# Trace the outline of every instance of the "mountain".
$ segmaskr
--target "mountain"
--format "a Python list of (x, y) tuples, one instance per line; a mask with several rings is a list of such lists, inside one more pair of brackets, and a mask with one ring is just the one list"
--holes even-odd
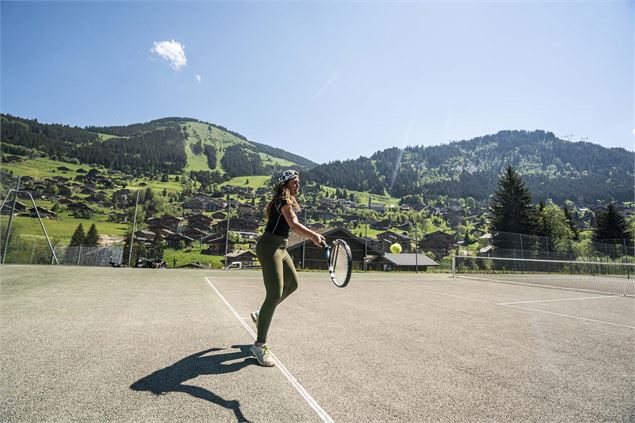
[(550, 199), (560, 204), (569, 198), (580, 206), (613, 201), (633, 201), (635, 153), (619, 148), (607, 148), (587, 142), (571, 142), (559, 139), (553, 133), (544, 131), (501, 131), (495, 134), (429, 147), (417, 146), (395, 147), (376, 152), (371, 156), (319, 165), (307, 159), (287, 151), (251, 141), (239, 134), (221, 126), (189, 118), (170, 117), (132, 125), (103, 127), (91, 126), (83, 128), (43, 123), (2, 113), (0, 121), (2, 148), (4, 154), (30, 155), (34, 153), (69, 162), (96, 164), (137, 176), (185, 173), (200, 181), (219, 182), (238, 176), (271, 175), (283, 168), (293, 167), (302, 170), (305, 181), (351, 190), (391, 195), (412, 204), (439, 197), (460, 198), (472, 197), (485, 202), (493, 192), (502, 169), (509, 164), (521, 173), (532, 194), (534, 202)]
[(316, 166), (314, 162), (284, 150), (249, 141), (246, 137), (220, 126), (189, 118), (170, 117), (131, 125), (102, 127), (90, 126), (83, 128), (57, 124), (43, 124), (33, 120), (1, 114), (1, 136), (4, 153), (24, 155), (35, 152), (56, 159), (98, 164), (134, 175), (148, 174), (179, 173), (186, 171), (211, 171), (221, 179), (227, 179), (231, 177), (270, 174), (284, 167), (296, 167), (304, 170)]
[(536, 202), (550, 198), (559, 204), (568, 199), (580, 204), (594, 204), (598, 201), (632, 201), (635, 195), (633, 186), (635, 154), (622, 148), (607, 148), (587, 142), (571, 142), (559, 139), (552, 132), (538, 131), (501, 131), (495, 134), (436, 146), (410, 146), (402, 149), (394, 147), (374, 153), (370, 158), (362, 157), (354, 160), (338, 161), (318, 166), (305, 173), (304, 178), (321, 184), (361, 191), (368, 191), (379, 194), (387, 193), (396, 197), (408, 196), (410, 200), (421, 201), (415, 197), (431, 197), (446, 196), (451, 198), (472, 197), (478, 200), (487, 200), (494, 190), (502, 169), (509, 164), (521, 173)]

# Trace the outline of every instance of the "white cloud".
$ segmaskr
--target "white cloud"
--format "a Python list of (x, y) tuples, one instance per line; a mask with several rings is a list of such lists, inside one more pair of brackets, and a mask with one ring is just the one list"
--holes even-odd
[(199, 83), (200, 81), (201, 83), (202, 78), (201, 75), (197, 74), (196, 73), (195, 77)]
[(166, 41), (154, 42), (154, 46), (150, 51), (157, 54), (164, 59), (170, 62), (170, 66), (177, 71), (181, 68), (187, 65), (187, 59), (184, 52), (184, 46), (180, 43), (174, 40)]

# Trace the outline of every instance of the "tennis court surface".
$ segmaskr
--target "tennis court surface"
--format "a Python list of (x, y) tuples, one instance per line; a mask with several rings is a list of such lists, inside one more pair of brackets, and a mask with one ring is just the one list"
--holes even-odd
[(325, 273), (300, 273), (300, 289), (277, 309), (268, 341), (280, 365), (274, 368), (259, 367), (248, 351), (254, 328), (248, 313), (259, 308), (265, 292), (257, 271), (188, 271), (8, 265), (1, 268), (0, 422), (177, 422), (583, 422), (634, 422), (635, 297), (498, 282), (443, 274), (355, 273), (346, 289), (334, 288)]

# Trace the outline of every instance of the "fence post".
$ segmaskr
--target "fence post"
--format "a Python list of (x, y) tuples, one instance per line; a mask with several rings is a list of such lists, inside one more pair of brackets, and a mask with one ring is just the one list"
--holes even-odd
[(78, 250), (77, 266), (79, 266), (80, 265), (81, 253), (82, 246), (80, 244)]
[(30, 263), (28, 264), (33, 264), (33, 259), (35, 247), (36, 240), (34, 239), (32, 248), (32, 252), (30, 260)]

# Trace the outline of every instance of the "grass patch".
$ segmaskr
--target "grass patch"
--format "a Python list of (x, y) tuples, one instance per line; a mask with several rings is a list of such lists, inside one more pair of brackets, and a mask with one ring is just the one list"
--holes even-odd
[[(36, 158), (30, 159), (27, 158), (20, 162), (7, 163), (3, 163), (3, 170), (8, 172), (10, 171), (17, 176), (28, 176), (40, 179), (43, 179), (47, 177), (62, 176), (73, 179), (77, 170), (81, 168), (87, 171), (92, 168), (87, 165), (78, 165), (54, 160), (47, 158), (40, 157)], [(62, 171), (56, 169), (62, 166), (67, 167), (71, 171)]]
[[(84, 219), (77, 219), (65, 213), (60, 213), (57, 219), (43, 219), (44, 226), (50, 238), (53, 242), (68, 243), (80, 222), (83, 226), (86, 233), (93, 222), (94, 223), (100, 235), (125, 236), (128, 230), (128, 225), (119, 223), (107, 222), (107, 216), (97, 215), (92, 220)], [(34, 218), (18, 216), (14, 216), (12, 224), (12, 232), (19, 234), (22, 238), (29, 239), (44, 239), (45, 237), (38, 219)], [(8, 222), (9, 216), (0, 216), (0, 225), (3, 238)]]
[(168, 248), (164, 252), (164, 259), (169, 267), (173, 269), (175, 262), (177, 267), (190, 263), (197, 262), (205, 266), (210, 266), (214, 269), (222, 269), (224, 266), (224, 256), (212, 256), (199, 253), (201, 249), (199, 246), (193, 246), (191, 251), (186, 250), (177, 250)]
[(262, 186), (267, 186), (270, 176), (241, 176), (239, 177), (235, 177), (224, 183), (221, 185), (227, 185), (245, 187), (250, 187), (256, 189)]

